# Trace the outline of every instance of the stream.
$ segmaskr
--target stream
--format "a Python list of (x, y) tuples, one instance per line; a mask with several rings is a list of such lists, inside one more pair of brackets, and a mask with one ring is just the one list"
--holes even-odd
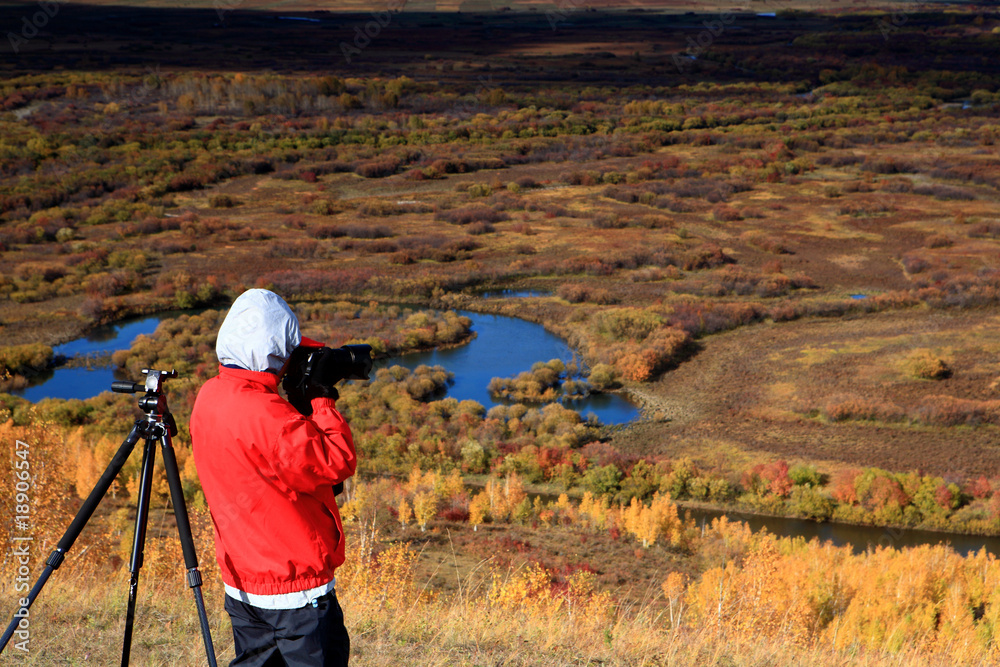
[[(509, 317), (460, 311), (473, 320), (474, 339), (467, 344), (448, 349), (403, 355), (390, 361), (412, 369), (422, 364), (441, 365), (456, 375), (446, 394), (459, 400), (474, 400), (488, 407), (497, 404), (488, 395), (487, 386), (492, 377), (511, 377), (529, 369), (533, 363), (557, 358), (567, 362), (574, 359), (574, 353), (566, 343), (537, 324)], [(966, 554), (984, 548), (993, 553), (1000, 553), (1000, 538), (916, 530), (862, 526), (747, 514), (736, 511), (683, 507), (700, 526), (708, 525), (715, 518), (726, 514), (730, 519), (746, 522), (755, 532), (763, 529), (780, 536), (794, 536), (831, 542), (837, 546), (850, 545), (856, 553), (878, 546), (909, 547), (925, 544), (947, 543), (959, 553)], [(34, 402), (47, 398), (85, 399), (109, 390), (115, 375), (107, 357), (117, 349), (128, 349), (136, 336), (153, 333), (161, 320), (173, 316), (165, 314), (139, 318), (95, 329), (88, 336), (54, 347), (55, 354), (67, 357), (88, 357), (106, 362), (55, 368), (42, 382), (12, 393)], [(639, 416), (638, 409), (618, 394), (593, 395), (569, 405), (583, 414), (593, 413), (605, 424), (625, 424)]]

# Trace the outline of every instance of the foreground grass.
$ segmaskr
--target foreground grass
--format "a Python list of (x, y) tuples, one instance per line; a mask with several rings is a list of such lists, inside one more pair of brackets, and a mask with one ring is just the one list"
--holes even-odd
[[(763, 640), (750, 633), (721, 634), (711, 628), (668, 629), (669, 623), (652, 606), (621, 610), (612, 615), (582, 616), (566, 613), (541, 618), (483, 604), (482, 596), (469, 593), (446, 599), (410, 601), (408, 605), (370, 605), (371, 600), (344, 592), (342, 602), (352, 638), (352, 665), (374, 667), (408, 665), (416, 667), (471, 666), (656, 665), (744, 666), (785, 665), (846, 665), (895, 666), (960, 664), (946, 655), (928, 655), (914, 648), (893, 653), (825, 650), (797, 647), (779, 640)], [(32, 637), (27, 655), (10, 648), (4, 653), (21, 665), (117, 664), (120, 658), (127, 594), (127, 573), (121, 573), (100, 580), (78, 575), (53, 580), (32, 611)], [(146, 580), (141, 592), (130, 664), (174, 666), (206, 664), (192, 596), (181, 581)], [(205, 595), (218, 661), (223, 665), (234, 656), (229, 620), (222, 607), (223, 592), (212, 586)], [(985, 659), (961, 664), (991, 664)]]
[[(125, 567), (112, 574), (75, 570), (68, 564), (51, 578), (30, 612), (30, 639), (25, 652), (14, 648), (14, 639), (4, 652), (11, 663), (38, 665), (118, 664), (121, 658), (128, 595), (129, 573)], [(141, 576), (130, 663), (137, 665), (188, 665), (205, 664), (206, 660), (193, 596), (178, 574), (178, 577)], [(223, 591), (220, 584), (205, 589), (206, 607), (217, 656), (233, 656), (233, 642), (228, 617), (223, 608)], [(10, 604), (4, 604), (4, 622), (9, 622)], [(5, 590), (5, 603), (14, 598), (9, 586)]]
[[(353, 666), (466, 666), (659, 665), (776, 666), (829, 665), (912, 666), (995, 664), (996, 560), (984, 554), (962, 558), (943, 547), (896, 551), (889, 549), (856, 556), (828, 546), (753, 534), (736, 523), (712, 527), (692, 556), (704, 561), (724, 546), (723, 566), (709, 568), (691, 580), (674, 572), (649, 589), (643, 599), (628, 601), (616, 591), (600, 587), (593, 572), (581, 571), (559, 578), (536, 562), (500, 566), (496, 558), (486, 559), (459, 581), (456, 589), (445, 592), (415, 567), (419, 554), (404, 544), (382, 540), (376, 531), (351, 529), (349, 560), (338, 573), (338, 590), (352, 640)], [(120, 658), (129, 574), (71, 562), (52, 580), (31, 612), (31, 639), (26, 653), (6, 650), (27, 665), (115, 664)], [(206, 662), (192, 596), (180, 577), (180, 562), (168, 569), (164, 551), (153, 543), (149, 574), (142, 579), (132, 652), (134, 665), (198, 665)], [(210, 562), (205, 590), (209, 619), (220, 665), (233, 656), (231, 629), (223, 607), (224, 593)], [(3, 592), (5, 602), (13, 597), (10, 585)]]

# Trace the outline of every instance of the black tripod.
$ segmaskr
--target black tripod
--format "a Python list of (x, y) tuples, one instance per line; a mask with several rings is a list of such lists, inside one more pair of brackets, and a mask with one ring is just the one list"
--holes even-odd
[(144, 369), (145, 384), (123, 381), (112, 382), (112, 391), (120, 393), (146, 393), (138, 399), (138, 406), (146, 413), (146, 417), (138, 419), (46, 562), (46, 566), (26, 599), (26, 604), (20, 605), (0, 641), (0, 654), (4, 650), (18, 626), (53, 571), (59, 567), (70, 549), (124, 465), (140, 438), (145, 438), (133, 545), (130, 563), (130, 586), (121, 664), (126, 667), (129, 661), (139, 576), (142, 564), (157, 441), (160, 444), (186, 567), (188, 586), (193, 589), (209, 666), (217, 666), (201, 588), (202, 582), (171, 437), (177, 433), (176, 426), (167, 404), (162, 385), (166, 379), (178, 377), (176, 372)]

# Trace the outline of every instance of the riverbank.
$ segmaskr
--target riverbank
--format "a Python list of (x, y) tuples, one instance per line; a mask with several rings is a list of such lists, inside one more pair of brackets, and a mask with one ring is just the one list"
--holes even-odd
[[(835, 546), (850, 546), (856, 554), (879, 547), (910, 548), (926, 545), (946, 544), (960, 554), (965, 555), (985, 549), (991, 553), (1000, 554), (1000, 533), (979, 534), (917, 528), (893, 525), (877, 525), (832, 521), (818, 521), (808, 518), (762, 512), (744, 506), (717, 504), (686, 500), (671, 500), (678, 508), (681, 517), (694, 520), (702, 531), (716, 519), (725, 516), (731, 521), (746, 523), (754, 533), (765, 531), (778, 537), (790, 537), (829, 542)], [(561, 489), (552, 484), (538, 484), (524, 483), (523, 487), (529, 500), (555, 505), (563, 492), (572, 502), (579, 503), (586, 492), (578, 487), (567, 490)], [(491, 477), (487, 475), (465, 475), (462, 482), (470, 489), (484, 490)], [(366, 479), (385, 478), (401, 482), (405, 480), (406, 474), (363, 474)]]
[(659, 395), (648, 389), (633, 383), (625, 386), (622, 391), (629, 396), (630, 400), (638, 406), (645, 421), (665, 423), (693, 419), (696, 415), (696, 411), (692, 405), (667, 397)]

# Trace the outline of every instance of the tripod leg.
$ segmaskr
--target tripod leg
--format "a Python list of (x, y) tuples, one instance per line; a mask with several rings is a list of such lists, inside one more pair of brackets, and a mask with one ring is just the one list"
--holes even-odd
[(160, 437), (165, 469), (170, 490), (187, 572), (187, 581), (194, 595), (207, 657), (210, 667), (216, 667), (216, 659), (201, 588), (202, 582), (195, 548), (175, 454), (173, 449), (169, 431), (164, 429)]
[(138, 420), (119, 448), (99, 480), (78, 511), (74, 519), (59, 541), (56, 548), (50, 555), (46, 562), (46, 566), (27, 597), (27, 603), (19, 607), (0, 641), (0, 654), (4, 650), (15, 631), (21, 618), (26, 614), (54, 570), (58, 569), (70, 549), (123, 467), (138, 441), (145, 431), (146, 420)]
[(143, 562), (146, 531), (156, 449), (156, 441), (152, 435), (148, 434), (143, 454), (134, 536), (130, 565), (130, 581), (128, 605), (124, 635), (121, 665), (125, 667), (129, 664), (130, 652), (136, 605), (139, 575)]

